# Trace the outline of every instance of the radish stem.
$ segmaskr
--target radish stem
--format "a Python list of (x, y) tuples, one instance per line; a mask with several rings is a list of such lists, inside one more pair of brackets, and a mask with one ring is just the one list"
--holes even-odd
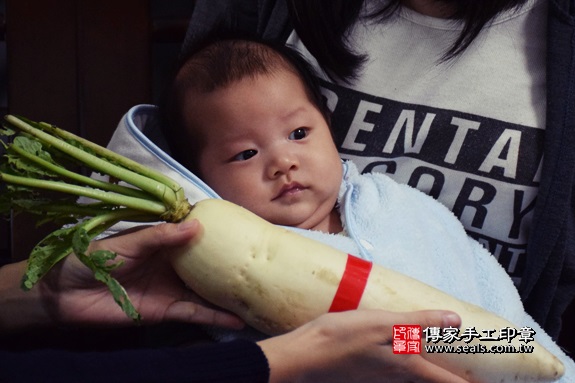
[[(73, 252), (87, 266), (93, 271), (96, 279), (107, 285), (115, 300), (132, 320), (139, 320), (140, 316), (134, 308), (122, 286), (111, 276), (110, 271), (119, 265), (113, 262), (115, 254), (104, 252), (86, 254), (90, 241), (108, 228), (121, 221), (150, 222), (164, 221), (177, 222), (185, 218), (191, 209), (182, 187), (169, 177), (66, 131), (46, 123), (39, 123), (7, 114), (2, 133), (8, 136), (17, 134), (12, 143), (4, 144), (6, 152), (0, 163), (0, 180), (8, 186), (0, 193), (0, 211), (23, 211), (44, 215), (43, 221), (50, 220), (68, 222), (75, 219), (77, 223), (59, 229), (45, 237), (34, 249), (30, 255), (27, 269), (22, 281), (22, 288), (30, 289), (56, 264)], [(124, 184), (94, 179), (79, 173), (78, 169), (69, 169), (63, 163), (70, 160), (95, 172), (105, 175)], [(39, 190), (59, 193), (72, 198), (44, 202), (39, 196)], [(84, 197), (100, 202), (92, 203), (79, 203), (76, 197)]]

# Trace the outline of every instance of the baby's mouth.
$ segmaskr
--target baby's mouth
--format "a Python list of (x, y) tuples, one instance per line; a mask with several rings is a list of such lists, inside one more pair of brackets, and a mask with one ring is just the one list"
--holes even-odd
[(294, 195), (306, 189), (305, 187), (300, 184), (295, 182), (290, 182), (292, 183), (286, 184), (282, 187), (278, 193), (272, 200), (276, 200), (286, 196), (289, 196)]

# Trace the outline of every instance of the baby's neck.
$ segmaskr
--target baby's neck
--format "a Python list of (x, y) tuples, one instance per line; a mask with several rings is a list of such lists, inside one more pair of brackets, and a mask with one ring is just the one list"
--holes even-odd
[(343, 230), (343, 226), (341, 221), (339, 212), (334, 208), (330, 213), (328, 217), (315, 227), (311, 229), (332, 234), (340, 234)]

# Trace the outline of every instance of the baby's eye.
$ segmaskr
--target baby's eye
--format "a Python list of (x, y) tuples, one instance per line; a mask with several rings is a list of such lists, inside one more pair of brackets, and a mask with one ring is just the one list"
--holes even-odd
[(257, 150), (249, 149), (251, 150), (246, 150), (240, 153), (233, 157), (233, 160), (236, 161), (243, 161), (247, 160), (251, 158), (257, 154)]
[(290, 133), (289, 138), (291, 140), (300, 140), (306, 137), (307, 135), (307, 129), (303, 128), (299, 128)]

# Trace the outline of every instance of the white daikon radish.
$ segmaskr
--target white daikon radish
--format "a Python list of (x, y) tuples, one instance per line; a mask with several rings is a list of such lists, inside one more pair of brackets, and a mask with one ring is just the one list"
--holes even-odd
[[(182, 279), (198, 294), (213, 303), (237, 314), (253, 327), (269, 335), (280, 334), (291, 330), (329, 311), (333, 303), (345, 308), (357, 296), (359, 309), (382, 309), (399, 312), (432, 309), (452, 310), (462, 317), (462, 328), (472, 327), (485, 329), (516, 328), (514, 324), (479, 307), (459, 300), (430, 286), (395, 271), (359, 260), (324, 244), (271, 224), (243, 208), (224, 200), (202, 200), (194, 206), (187, 219), (197, 218), (203, 226), (202, 232), (190, 243), (177, 251), (173, 258), (174, 267)], [(473, 382), (555, 381), (563, 375), (564, 369), (562, 362), (537, 342), (531, 342), (533, 353), (461, 354), (423, 353), (424, 357)], [(360, 276), (356, 278), (357, 287), (347, 278), (347, 289), (352, 292), (348, 303), (339, 286), (345, 273), (350, 271), (350, 258)], [(517, 337), (510, 342), (500, 341), (501, 346), (513, 345), (518, 349), (521, 345)], [(459, 344), (470, 347), (477, 343), (473, 342)], [(490, 342), (490, 346), (497, 345), (497, 342)]]

